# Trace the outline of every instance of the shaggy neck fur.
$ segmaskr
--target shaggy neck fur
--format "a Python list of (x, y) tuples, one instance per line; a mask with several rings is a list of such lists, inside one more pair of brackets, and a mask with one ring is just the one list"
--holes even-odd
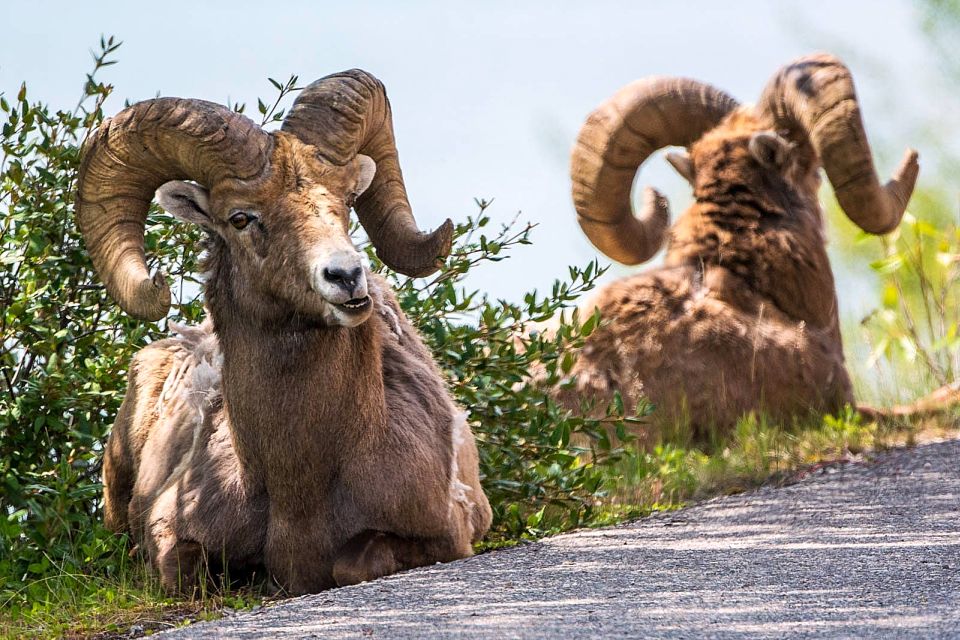
[(223, 355), (223, 389), (225, 409), (229, 416), (236, 451), (250, 479), (263, 479), (273, 508), (295, 517), (315, 509), (325, 498), (338, 473), (337, 459), (362, 447), (364, 441), (378, 436), (385, 428), (385, 419), (380, 337), (373, 323), (380, 321), (377, 314), (356, 328), (330, 327), (282, 309), (281, 303), (251, 298), (246, 287), (234, 286), (228, 247), (215, 238), (207, 258), (206, 300)]
[(839, 331), (835, 285), (826, 250), (821, 211), (816, 196), (816, 167), (812, 148), (803, 144), (793, 150), (796, 167), (788, 176), (760, 167), (748, 150), (750, 135), (763, 128), (752, 116), (735, 112), (727, 122), (695, 145), (693, 153), (698, 169), (694, 193), (696, 201), (672, 228), (666, 264), (670, 266), (684, 265), (700, 269), (715, 267), (725, 268), (791, 318), (819, 328), (829, 327), (839, 341)]

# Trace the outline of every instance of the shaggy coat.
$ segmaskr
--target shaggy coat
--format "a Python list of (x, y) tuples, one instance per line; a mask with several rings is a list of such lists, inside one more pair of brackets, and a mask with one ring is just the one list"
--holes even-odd
[(268, 133), (226, 107), (200, 101), (162, 98), (133, 105), (100, 128), (85, 144), (76, 210), (92, 258), (110, 293), (132, 315), (150, 320), (165, 315), (170, 292), (161, 274), (148, 275), (143, 248), (143, 223), (155, 188), (162, 206), (179, 219), (202, 226), (207, 232), (204, 293), (209, 317), (200, 327), (177, 327), (179, 335), (147, 346), (132, 361), (126, 395), (106, 446), (103, 471), (106, 525), (131, 536), (169, 590), (191, 589), (204, 572), (263, 570), (287, 593), (306, 593), (367, 580), (408, 568), (469, 556), (491, 524), (491, 509), (480, 485), (477, 449), (464, 412), (456, 406), (430, 354), (383, 279), (371, 272), (349, 237), (350, 211), (353, 207), (383, 262), (409, 276), (431, 273), (450, 249), (450, 220), (432, 233), (418, 231), (404, 193), (384, 88), (372, 75), (355, 70), (323, 78), (303, 91), (284, 122), (284, 131)]
[[(465, 557), (490, 526), (491, 511), (479, 484), (477, 451), (463, 412), (456, 408), (416, 330), (406, 320), (385, 282), (371, 275), (375, 313), (358, 328), (300, 328), (286, 324), (269, 331), (250, 326), (216, 291), (216, 286), (207, 286), (211, 320), (196, 328), (178, 327), (181, 335), (149, 345), (133, 359), (127, 393), (109, 440), (104, 462), (105, 524), (117, 531), (130, 531), (170, 590), (193, 584), (201, 567), (212, 561), (214, 570), (222, 569), (224, 559), (234, 572), (263, 567), (288, 593), (310, 592), (388, 574), (401, 569)], [(232, 319), (215, 332), (220, 316)]]
[[(717, 88), (688, 78), (651, 77), (626, 85), (592, 113), (581, 128), (570, 166), (579, 225), (598, 249), (615, 260), (635, 265), (648, 260), (667, 242), (663, 266), (622, 279), (603, 288), (586, 310), (599, 309), (603, 321), (588, 339), (572, 372), (576, 384), (561, 386), (557, 393), (574, 410), (586, 399), (606, 405), (617, 392), (630, 407), (645, 397), (654, 403), (657, 422), (690, 422), (696, 431), (731, 427), (744, 414), (757, 411), (783, 421), (814, 412), (835, 412), (854, 400), (844, 362), (835, 285), (825, 247), (824, 218), (817, 196), (822, 166), (846, 215), (864, 231), (877, 234), (893, 231), (901, 220), (919, 172), (916, 151), (908, 150), (889, 182), (881, 184), (874, 166), (849, 68), (831, 54), (813, 54), (788, 63), (773, 76), (755, 106), (744, 106)], [(656, 150), (671, 146), (686, 147), (688, 154), (667, 154), (667, 159), (691, 185), (695, 201), (671, 228), (666, 198), (649, 188), (642, 210), (634, 215), (630, 193), (637, 168)]]

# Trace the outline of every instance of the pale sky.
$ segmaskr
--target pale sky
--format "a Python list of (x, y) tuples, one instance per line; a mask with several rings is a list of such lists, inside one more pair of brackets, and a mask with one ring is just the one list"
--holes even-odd
[[(383, 80), (391, 97), (400, 156), (411, 202), (420, 225), (431, 228), (447, 217), (462, 219), (476, 211), (472, 198), (494, 198), (494, 221), (505, 221), (521, 210), (521, 219), (539, 223), (533, 245), (473, 276), (471, 285), (515, 301), (529, 288), (546, 288), (572, 264), (584, 264), (598, 255), (578, 229), (569, 193), (568, 154), (582, 121), (591, 110), (623, 84), (648, 74), (683, 75), (710, 82), (747, 102), (755, 100), (770, 75), (791, 58), (820, 49), (838, 53), (852, 67), (881, 173), (887, 175), (910, 140), (906, 134), (941, 108), (928, 92), (937, 77), (912, 4), (892, 1), (712, 2), (307, 2), (107, 2), (0, 2), (0, 23), (6, 26), (0, 45), (0, 91), (13, 94), (25, 79), (33, 96), (65, 109), (74, 106), (100, 34), (113, 34), (123, 41), (115, 64), (100, 76), (117, 87), (107, 113), (118, 111), (126, 98), (133, 101), (162, 95), (245, 102), (254, 116), (257, 97), (274, 97), (267, 76), (283, 80), (295, 72), (303, 83), (344, 68), (363, 67)], [(660, 157), (653, 157), (638, 180), (659, 186), (670, 196), (675, 216), (689, 203), (689, 191)], [(874, 304), (870, 293), (841, 295), (841, 306), (849, 313)], [(614, 267), (612, 276), (630, 272), (622, 267)]]

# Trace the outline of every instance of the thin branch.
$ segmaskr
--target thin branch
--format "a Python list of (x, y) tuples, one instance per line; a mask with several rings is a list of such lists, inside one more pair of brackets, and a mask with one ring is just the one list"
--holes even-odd
[(12, 402), (16, 400), (17, 395), (14, 388), (13, 383), (9, 376), (6, 368), (3, 368), (2, 371), (3, 377), (5, 382)]

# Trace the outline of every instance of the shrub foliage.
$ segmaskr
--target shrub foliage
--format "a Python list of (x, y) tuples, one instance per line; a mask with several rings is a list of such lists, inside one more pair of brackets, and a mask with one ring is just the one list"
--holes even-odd
[[(38, 607), (50, 597), (52, 582), (109, 574), (122, 564), (123, 545), (99, 524), (101, 449), (125, 390), (127, 364), (138, 349), (166, 333), (165, 323), (142, 323), (125, 316), (107, 296), (93, 270), (73, 218), (75, 180), (81, 141), (104, 120), (103, 105), (113, 88), (98, 79), (120, 43), (104, 38), (78, 105), (66, 111), (30, 101), (25, 84), (16, 95), (0, 95), (3, 116), (0, 203), (0, 479), (0, 608)], [(530, 242), (530, 226), (507, 225), (488, 237), (487, 202), (478, 202), (481, 212), (457, 227), (454, 252), (444, 269), (431, 280), (394, 279), (402, 305), (431, 345), (460, 403), (467, 408), (481, 447), (483, 481), (495, 510), (494, 541), (589, 523), (601, 515), (597, 506), (623, 453), (606, 436), (624, 428), (615, 405), (603, 421), (575, 417), (557, 407), (531, 379), (532, 364), (539, 362), (549, 381), (558, 381), (573, 363), (568, 354), (591, 330), (597, 319), (561, 323), (549, 336), (531, 330), (534, 324), (550, 318), (592, 287), (599, 272), (596, 264), (574, 269), (544, 297), (532, 291), (519, 305), (492, 299), (465, 288), (464, 278), (476, 265), (501, 261), (510, 250)], [(153, 209), (147, 222), (147, 253), (171, 276), (176, 302), (171, 320), (196, 322), (203, 312), (195, 275), (200, 231)], [(283, 97), (294, 90), (295, 77), (285, 84), (271, 81)], [(590, 442), (590, 456), (570, 442)]]

